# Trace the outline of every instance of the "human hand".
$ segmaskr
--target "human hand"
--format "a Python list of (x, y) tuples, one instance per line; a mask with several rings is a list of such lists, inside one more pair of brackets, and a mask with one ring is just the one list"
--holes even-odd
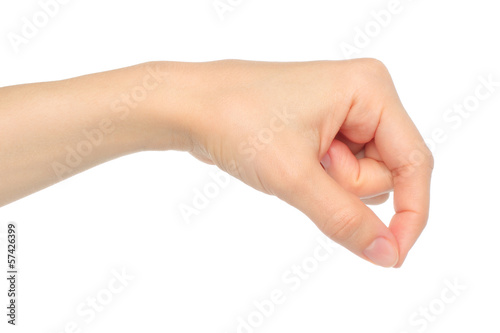
[[(181, 65), (182, 76), (181, 80), (182, 94), (193, 102), (183, 103), (184, 127), (192, 143), (189, 151), (202, 161), (215, 164), (247, 184), (265, 193), (277, 196), (305, 213), (325, 234), (357, 255), (383, 267), (400, 267), (425, 226), (428, 217), (430, 182), (433, 159), (422, 138), (401, 104), (388, 71), (380, 62), (372, 59), (332, 62), (274, 63), (231, 61)], [(385, 201), (393, 189), (395, 213), (388, 228), (364, 203), (379, 203)]]

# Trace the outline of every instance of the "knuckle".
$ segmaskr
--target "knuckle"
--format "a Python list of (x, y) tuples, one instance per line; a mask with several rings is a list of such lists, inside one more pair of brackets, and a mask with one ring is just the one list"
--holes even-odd
[(352, 193), (358, 196), (362, 193), (365, 188), (365, 187), (359, 176), (355, 176), (357, 177), (353, 177), (351, 181), (347, 186), (348, 190)]
[(382, 61), (372, 58), (364, 58), (358, 60), (359, 66), (363, 71), (366, 74), (378, 76), (384, 76), (389, 74), (389, 72), (387, 68)]
[(435, 160), (433, 155), (429, 148), (428, 147), (426, 153), (427, 159), (426, 163), (428, 168), (432, 171), (434, 168), (435, 164)]
[(429, 149), (425, 144), (423, 144), (415, 149), (406, 157), (400, 159), (400, 166), (392, 170), (393, 177), (407, 177), (412, 176), (416, 173), (428, 172), (432, 172), (434, 165), (434, 158), (431, 151)]
[(351, 76), (355, 88), (366, 94), (366, 87), (370, 87), (370, 91), (376, 91), (380, 93), (386, 93), (392, 86), (392, 79), (386, 66), (379, 60), (372, 58), (355, 59), (352, 63), (351, 73), (355, 73), (356, 74)]
[(423, 170), (430, 170), (432, 171), (434, 167), (434, 158), (432, 153), (428, 147), (424, 144), (423, 143), (420, 149), (419, 148), (420, 154), (420, 158), (415, 158), (414, 162), (412, 163), (419, 167)]
[(350, 209), (343, 209), (336, 212), (329, 221), (328, 220), (325, 226), (325, 229), (328, 236), (338, 242), (343, 243), (351, 239), (356, 232), (360, 228), (362, 221), (362, 216), (354, 211)]

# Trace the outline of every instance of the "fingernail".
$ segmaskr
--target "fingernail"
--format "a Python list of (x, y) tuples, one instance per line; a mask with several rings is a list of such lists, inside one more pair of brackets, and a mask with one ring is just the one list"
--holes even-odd
[(325, 170), (329, 168), (331, 164), (331, 159), (329, 155), (329, 153), (328, 153), (322, 158), (321, 163), (323, 166)]
[(364, 250), (363, 254), (372, 262), (377, 265), (384, 267), (391, 267), (395, 266), (398, 261), (399, 257), (397, 249), (384, 237), (378, 237)]

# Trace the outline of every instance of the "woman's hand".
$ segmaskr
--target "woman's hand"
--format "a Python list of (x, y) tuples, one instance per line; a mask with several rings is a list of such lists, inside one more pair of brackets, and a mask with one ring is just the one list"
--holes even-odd
[[(329, 237), (359, 256), (384, 267), (399, 267), (424, 228), (428, 217), (430, 181), (433, 159), (422, 138), (401, 104), (388, 71), (381, 62), (371, 59), (332, 62), (282, 63), (231, 61), (180, 65), (182, 94), (187, 98), (178, 108), (185, 117), (183, 126), (192, 143), (189, 149), (193, 155), (203, 161), (214, 164), (258, 190), (279, 197), (303, 212)], [(388, 229), (364, 203), (379, 203), (385, 201), (393, 189), (395, 213)]]

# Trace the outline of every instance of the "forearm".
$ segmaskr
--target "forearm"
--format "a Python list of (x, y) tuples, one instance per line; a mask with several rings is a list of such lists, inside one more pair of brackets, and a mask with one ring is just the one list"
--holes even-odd
[(0, 93), (0, 207), (99, 164), (124, 155), (149, 149), (186, 149), (189, 144), (183, 135), (179, 135), (180, 129), (174, 115), (175, 103), (168, 105), (172, 87), (169, 78), (173, 75), (167, 63), (149, 63), (122, 69), (56, 82), (31, 84), (1, 88)]

